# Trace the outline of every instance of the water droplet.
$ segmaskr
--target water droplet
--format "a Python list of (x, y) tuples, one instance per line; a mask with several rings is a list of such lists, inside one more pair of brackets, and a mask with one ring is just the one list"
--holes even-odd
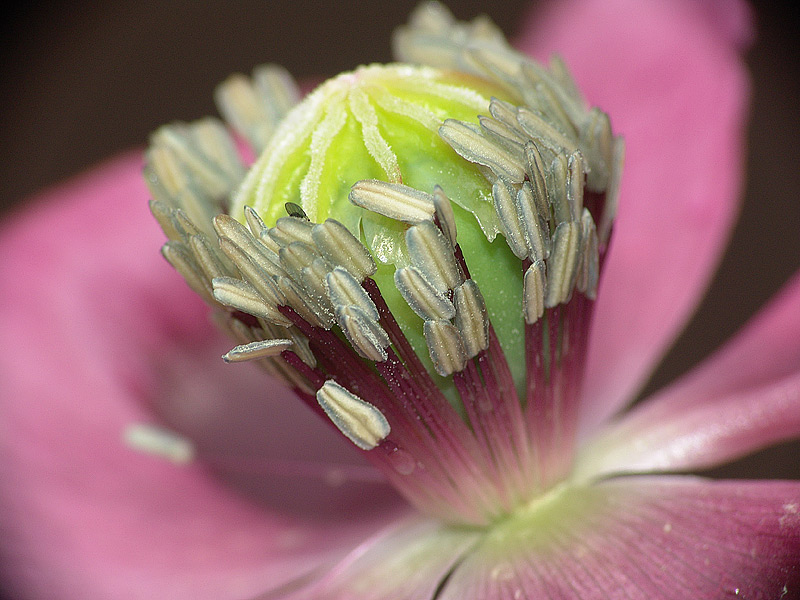
[(389, 455), (389, 459), (394, 469), (402, 475), (410, 475), (416, 469), (416, 460), (409, 452), (399, 448), (397, 448)]

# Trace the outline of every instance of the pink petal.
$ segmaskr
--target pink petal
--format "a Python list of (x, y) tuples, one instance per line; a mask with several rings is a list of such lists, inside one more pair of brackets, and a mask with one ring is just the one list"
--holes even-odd
[(356, 548), (326, 575), (308, 587), (301, 590), (295, 595), (288, 596), (267, 594), (263, 599), (280, 598), (286, 600), (403, 600), (433, 598), (439, 585), (453, 567), (478, 539), (480, 535), (479, 531), (466, 528), (448, 528), (435, 521), (416, 519), (401, 523), (379, 533)]
[(611, 600), (691, 599), (718, 600), (737, 597), (753, 599), (795, 598), (800, 592), (800, 482), (711, 482), (690, 478), (635, 478), (613, 480), (588, 488), (565, 491), (524, 528), (513, 520), (495, 529), (456, 567), (439, 600), (514, 600), (518, 599)]
[(743, 2), (680, 0), (574, 0), (550, 3), (542, 18), (532, 22), (518, 46), (542, 56), (554, 51), (562, 55), (588, 99), (610, 113), (613, 126), (626, 140), (626, 157), (618, 218), (601, 286), (590, 350), (582, 430), (589, 431), (632, 399), (688, 319), (705, 290), (711, 274), (718, 261), (737, 211), (743, 153), (743, 137), (748, 95), (748, 79), (736, 45), (747, 40), (751, 32)]
[[(336, 557), (390, 517), (397, 502), (382, 484), (347, 481), (354, 458), (332, 433), (271, 380), (248, 365), (227, 366), (218, 358), (228, 346), (208, 323), (207, 310), (157, 253), (163, 237), (148, 214), (138, 152), (118, 159), (46, 193), (5, 224), (0, 236), (0, 348), (0, 380), (4, 389), (0, 400), (0, 554), (3, 580), (13, 587), (16, 598), (241, 598), (300, 575)], [(275, 458), (321, 463), (319, 478), (262, 474), (260, 483), (270, 491), (227, 488), (200, 463), (180, 466), (132, 451), (122, 444), (122, 431), (130, 422), (153, 421), (155, 411), (177, 429), (194, 435), (202, 452), (230, 452), (259, 461), (256, 468), (276, 470)]]
[(800, 272), (771, 304), (759, 313), (741, 333), (701, 366), (633, 410), (586, 448), (581, 468), (588, 476), (617, 472), (671, 471), (704, 468), (721, 464), (781, 441), (800, 436), (800, 295)]

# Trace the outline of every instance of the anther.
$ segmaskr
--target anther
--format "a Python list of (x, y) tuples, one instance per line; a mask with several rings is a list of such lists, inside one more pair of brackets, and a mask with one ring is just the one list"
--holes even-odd
[(518, 157), (508, 150), (486, 138), (477, 126), (452, 119), (446, 119), (439, 130), (439, 135), (461, 156), (467, 160), (489, 167), (496, 176), (506, 178), (516, 183), (522, 182), (525, 177), (525, 170)]
[[(246, 227), (230, 216), (221, 214), (216, 216), (214, 220), (214, 227), (221, 240), (220, 246), (228, 257), (236, 264), (241, 256), (245, 256), (264, 270), (273, 275), (281, 275), (285, 273), (276, 254), (253, 237)], [(235, 247), (238, 251), (234, 257), (221, 242), (227, 238), (230, 242), (227, 248)]]
[(165, 458), (177, 464), (185, 464), (191, 462), (195, 455), (194, 446), (190, 440), (171, 431), (153, 425), (136, 423), (129, 425), (124, 429), (123, 438), (126, 445), (132, 449)]
[(329, 329), (336, 320), (328, 307), (323, 305), (315, 299), (300, 285), (288, 277), (282, 276), (277, 278), (277, 283), (278, 287), (286, 299), (286, 304), (294, 310), (302, 318), (310, 324), (317, 327)]
[(260, 239), (268, 230), (268, 228), (257, 212), (251, 206), (245, 206), (244, 209), (245, 219), (252, 234), (256, 239)]
[(523, 305), (524, 315), (526, 323), (530, 324), (534, 323), (543, 316), (545, 307), (546, 285), (546, 280), (545, 263), (540, 260), (532, 263), (528, 268), (524, 277), (523, 300)]
[(524, 235), (515, 205), (515, 195), (509, 183), (499, 177), (493, 186), (492, 193), (495, 209), (508, 245), (514, 255), (521, 259), (525, 258), (528, 253)]
[(264, 299), (273, 304), (280, 305), (284, 303), (285, 299), (274, 283), (274, 278), (285, 272), (281, 267), (277, 268), (271, 263), (267, 261), (258, 261), (259, 256), (246, 253), (228, 238), (221, 238), (219, 244), (222, 251), (233, 263), (243, 276), (258, 292)]
[(395, 285), (412, 310), (423, 319), (430, 320), (452, 319), (456, 315), (456, 310), (452, 302), (432, 285), (416, 267), (404, 267), (396, 270), (394, 276)]
[(577, 145), (565, 135), (554, 127), (538, 114), (524, 107), (517, 108), (517, 121), (522, 129), (535, 141), (542, 143), (547, 147), (553, 150), (556, 154), (560, 154), (564, 152), (571, 153), (577, 150)]
[(424, 321), (423, 331), (435, 370), (442, 376), (447, 376), (464, 369), (468, 358), (463, 340), (457, 328), (448, 321), (441, 320), (431, 321)]
[(375, 262), (367, 249), (344, 225), (333, 219), (327, 219), (324, 223), (315, 225), (312, 230), (312, 237), (316, 247), (322, 255), (333, 264), (341, 266), (351, 273), (359, 282), (376, 272)]
[(297, 241), (291, 241), (288, 245), (281, 247), (278, 254), (281, 264), (287, 273), (291, 274), (294, 278), (299, 278), (300, 273), (304, 267), (310, 266), (318, 256), (314, 249), (310, 245)]
[(315, 225), (306, 219), (290, 216), (277, 219), (275, 226), (269, 230), (268, 235), (282, 247), (296, 241), (302, 242), (308, 245), (313, 245), (313, 241), (311, 231)]
[(570, 156), (568, 160), (568, 175), (566, 191), (572, 217), (572, 220), (580, 220), (583, 208), (584, 185), (585, 175), (585, 163), (581, 153), (577, 151)]
[(430, 283), (440, 291), (452, 289), (460, 283), (461, 279), (452, 249), (440, 230), (431, 221), (425, 221), (407, 229), (405, 236), (406, 242), (412, 265), (419, 269)]
[(452, 205), (450, 200), (440, 186), (436, 185), (433, 192), (433, 201), (435, 213), (440, 228), (448, 241), (450, 242), (451, 246), (455, 247), (457, 240), (457, 229)]
[(537, 209), (531, 183), (526, 181), (517, 193), (515, 199), (515, 205), (523, 231), (527, 253), (531, 260), (546, 259), (549, 254), (548, 241), (545, 237), (541, 223), (540, 215)]
[(169, 241), (162, 246), (161, 251), (164, 257), (181, 275), (192, 289), (202, 297), (207, 300), (212, 300), (210, 287), (201, 268), (197, 263), (189, 250), (181, 242)]
[(568, 195), (568, 189), (569, 171), (568, 160), (564, 154), (559, 154), (554, 157), (550, 167), (548, 184), (547, 188), (555, 223), (558, 224), (576, 219), (572, 213), (572, 207)]
[[(525, 147), (525, 151), (527, 163), (527, 170), (537, 208), (539, 215), (549, 220), (551, 210), (549, 205), (545, 171), (545, 164), (535, 143), (529, 140)], [(547, 229), (547, 234), (549, 238), (549, 229)]]
[(151, 199), (149, 202), (150, 211), (169, 240), (173, 241), (180, 240), (182, 236), (179, 231), (173, 215), (173, 210), (166, 202), (159, 200)]
[(345, 306), (357, 306), (363, 311), (372, 319), (376, 321), (380, 318), (376, 306), (372, 300), (356, 278), (345, 269), (340, 267), (335, 267), (326, 277), (326, 281), (331, 303), (334, 307)]
[(550, 260), (548, 261), (547, 286), (545, 301), (545, 308), (552, 308), (561, 303), (567, 302), (571, 296), (573, 286), (575, 281), (580, 253), (581, 237), (581, 227), (579, 222), (564, 222), (557, 227), (554, 233)]
[(384, 362), (388, 357), (386, 349), (390, 344), (390, 338), (376, 320), (372, 319), (370, 315), (359, 307), (354, 305), (337, 306), (337, 322), (354, 349), (364, 358), (377, 362)]
[(229, 363), (246, 361), (272, 357), (280, 355), (281, 352), (292, 347), (293, 341), (286, 339), (270, 339), (264, 340), (256, 341), (234, 347), (222, 357), (224, 361)]
[(490, 137), (511, 152), (516, 155), (522, 154), (526, 140), (507, 125), (490, 117), (483, 116), (479, 116), (478, 119), (482, 130)]
[(431, 219), (435, 209), (432, 195), (402, 184), (384, 182), (377, 180), (363, 180), (355, 183), (351, 189), (349, 196), (350, 202), (357, 206), (393, 219), (412, 224)]
[(299, 282), (306, 291), (315, 301), (329, 310), (333, 309), (328, 294), (326, 278), (331, 269), (330, 265), (323, 257), (317, 257), (310, 266), (304, 267), (299, 274)]
[(213, 296), (219, 303), (265, 320), (279, 324), (291, 324), (276, 309), (265, 302), (252, 285), (240, 280), (228, 277), (221, 277), (213, 279)]
[(591, 191), (600, 192), (607, 189), (610, 172), (614, 158), (614, 140), (608, 115), (596, 107), (592, 107), (584, 121), (580, 133), (582, 151), (586, 154), (587, 161), (594, 166), (587, 174), (587, 186)]
[(223, 256), (209, 244), (203, 235), (196, 235), (191, 237), (189, 242), (193, 253), (208, 280), (211, 280), (217, 277), (228, 276), (232, 275), (231, 269), (226, 266), (231, 263), (223, 262)]
[(316, 393), (317, 401), (326, 414), (341, 432), (357, 446), (364, 450), (371, 450), (390, 434), (391, 428), (385, 416), (376, 407), (357, 396), (333, 380), (328, 380)]
[(581, 240), (581, 252), (580, 262), (576, 284), (577, 289), (591, 299), (595, 299), (596, 297), (599, 278), (599, 256), (598, 239), (594, 221), (588, 210), (584, 208), (581, 224), (582, 231)]
[(467, 356), (473, 358), (480, 352), (488, 348), (489, 344), (489, 322), (484, 299), (477, 285), (472, 279), (468, 279), (454, 290), (455, 318), (455, 326), (461, 334)]

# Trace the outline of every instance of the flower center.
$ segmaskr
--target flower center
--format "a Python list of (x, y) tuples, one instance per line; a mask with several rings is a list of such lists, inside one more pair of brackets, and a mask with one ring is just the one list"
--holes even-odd
[(262, 153), (245, 177), (231, 139), (214, 123), (164, 129), (155, 135), (146, 171), (154, 199), (151, 206), (169, 238), (164, 255), (217, 311), (220, 323), (243, 343), (225, 356), (227, 361), (254, 360), (292, 386), (298, 397), (357, 446), (419, 509), (449, 521), (483, 525), (512, 514), (568, 476), (574, 448), (575, 417), (591, 312), (614, 209), (622, 146), (611, 134), (608, 118), (597, 109), (588, 109), (559, 61), (547, 69), (516, 53), (495, 37), (481, 38), (422, 22), (398, 36), (401, 58), (433, 65), (370, 65), (339, 76), (320, 86), (276, 125), (268, 117), (292, 95), (283, 73), (272, 68), (257, 73), (252, 83), (236, 77), (219, 94), (224, 114)]
[[(413, 259), (406, 248), (405, 237), (409, 224), (433, 218), (432, 191), (440, 187), (453, 202), (452, 212), (463, 251), (469, 263), (473, 279), (482, 287), (508, 291), (486, 297), (487, 308), (506, 355), (512, 358), (510, 366), (520, 393), (524, 388), (525, 370), (521, 332), (522, 274), (513, 266), (517, 260), (506, 243), (496, 237), (502, 227), (492, 206), (492, 187), (478, 164), (462, 159), (438, 132), (445, 121), (467, 120), (477, 129), (479, 113), (487, 111), (492, 97), (509, 97), (504, 88), (468, 74), (425, 67), (397, 64), (365, 66), (338, 76), (321, 85), (287, 116), (235, 195), (231, 214), (243, 221), (245, 205), (254, 208), (270, 227), (286, 214), (284, 207), (287, 202), (299, 205), (312, 222), (334, 217), (363, 242), (378, 265), (373, 276), (407, 339), (449, 398), (456, 404), (457, 393), (449, 380), (439, 377), (427, 353), (422, 319), (404, 294), (398, 292), (394, 280), (396, 270), (411, 266)], [(350, 191), (356, 182), (373, 179), (402, 187), (362, 184)]]

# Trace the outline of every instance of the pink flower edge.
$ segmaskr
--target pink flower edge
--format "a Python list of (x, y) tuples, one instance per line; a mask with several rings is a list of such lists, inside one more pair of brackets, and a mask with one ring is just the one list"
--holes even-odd
[(600, 287), (591, 340), (580, 428), (587, 436), (634, 397), (690, 317), (704, 293), (725, 246), (737, 214), (744, 153), (743, 144), (750, 85), (740, 54), (742, 44), (752, 36), (744, 2), (649, 1), (627, 0), (572, 0), (550, 3), (527, 20), (517, 47), (545, 59), (555, 51), (564, 59), (588, 100), (610, 114), (615, 131), (625, 138), (626, 152), (618, 217)]
[(681, 471), (702, 469), (717, 466), (783, 441), (800, 437), (800, 287), (800, 272), (784, 288), (739, 334), (699, 367), (641, 404), (602, 432), (600, 438), (589, 443), (584, 449), (584, 459), (577, 469), (593, 477), (615, 473)]
[[(3, 580), (12, 584), (17, 598), (155, 597), (188, 598), (245, 597), (301, 575), (336, 558), (397, 512), (400, 502), (383, 483), (351, 481), (348, 475), (358, 462), (351, 450), (279, 385), (248, 365), (226, 366), (219, 357), (230, 345), (209, 323), (206, 307), (156, 252), (162, 237), (147, 210), (147, 193), (141, 178), (141, 152), (124, 155), (41, 195), (4, 225), (0, 240), (4, 276), (0, 282), (0, 343), (11, 350), (0, 360), (1, 400), (0, 458)], [(267, 479), (279, 483), (277, 493), (257, 497), (246, 488), (222, 485), (220, 476), (235, 482), (237, 473), (199, 464), (179, 465), (134, 451), (121, 442), (127, 425), (158, 420), (194, 435), (202, 451), (228, 450), (266, 459)], [(274, 458), (326, 465), (323, 477), (275, 473)], [(299, 440), (294, 425), (310, 434)]]

